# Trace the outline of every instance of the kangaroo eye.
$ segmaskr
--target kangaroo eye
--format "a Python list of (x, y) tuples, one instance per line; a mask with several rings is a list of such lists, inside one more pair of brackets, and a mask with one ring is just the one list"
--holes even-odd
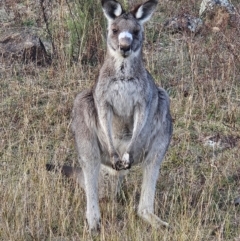
[(139, 30), (137, 29), (133, 31), (134, 36), (135, 35), (138, 35), (139, 34)]
[(113, 34), (117, 34), (118, 33), (118, 29), (112, 29)]

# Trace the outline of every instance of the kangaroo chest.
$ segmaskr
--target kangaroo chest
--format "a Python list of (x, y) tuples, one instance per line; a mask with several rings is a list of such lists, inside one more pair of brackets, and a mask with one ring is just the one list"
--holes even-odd
[(115, 114), (120, 117), (131, 117), (133, 114), (135, 106), (144, 99), (142, 86), (139, 84), (137, 79), (131, 78), (132, 79), (122, 80), (112, 81), (109, 87), (108, 94), (109, 100), (108, 98), (109, 103), (112, 107), (114, 114)]

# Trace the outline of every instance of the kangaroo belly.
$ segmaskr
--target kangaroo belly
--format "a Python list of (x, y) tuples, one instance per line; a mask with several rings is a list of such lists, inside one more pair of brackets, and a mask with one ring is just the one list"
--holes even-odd
[(132, 136), (133, 126), (133, 118), (132, 116), (128, 118), (124, 119), (121, 119), (123, 118), (117, 116), (113, 116), (113, 120), (112, 127), (113, 136), (115, 139), (124, 140), (130, 140)]

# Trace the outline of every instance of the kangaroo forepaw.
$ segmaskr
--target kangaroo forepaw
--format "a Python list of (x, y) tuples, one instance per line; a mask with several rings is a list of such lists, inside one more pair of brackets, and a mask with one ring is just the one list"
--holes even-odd
[(122, 158), (122, 161), (117, 154), (113, 155), (112, 160), (112, 168), (116, 170), (124, 170), (132, 168), (131, 167), (131, 163), (133, 163), (129, 160), (131, 160), (129, 154), (127, 153), (125, 153)]
[(124, 154), (122, 158), (122, 162), (125, 170), (126, 169), (130, 169), (131, 167), (132, 162), (133, 164), (132, 156), (128, 153), (127, 152), (125, 153)]
[(118, 154), (113, 154), (111, 158), (112, 166), (113, 169), (117, 170), (121, 170), (122, 168), (120, 167), (122, 167), (120, 158), (119, 158)]
[(122, 161), (120, 160), (116, 162), (117, 163), (112, 164), (112, 168), (118, 171), (120, 170), (124, 170), (129, 169), (124, 166)]

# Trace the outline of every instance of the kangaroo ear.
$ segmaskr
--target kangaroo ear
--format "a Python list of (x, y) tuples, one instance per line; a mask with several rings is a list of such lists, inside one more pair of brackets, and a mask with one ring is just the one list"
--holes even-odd
[(149, 20), (155, 9), (158, 2), (159, 1), (153, 0), (149, 0), (143, 4), (136, 6), (131, 12), (140, 23), (142, 24)]
[(102, 5), (103, 11), (105, 15), (108, 20), (108, 21), (112, 21), (113, 20), (117, 17), (118, 17), (124, 12), (122, 8), (121, 4), (114, 0), (102, 0)]

